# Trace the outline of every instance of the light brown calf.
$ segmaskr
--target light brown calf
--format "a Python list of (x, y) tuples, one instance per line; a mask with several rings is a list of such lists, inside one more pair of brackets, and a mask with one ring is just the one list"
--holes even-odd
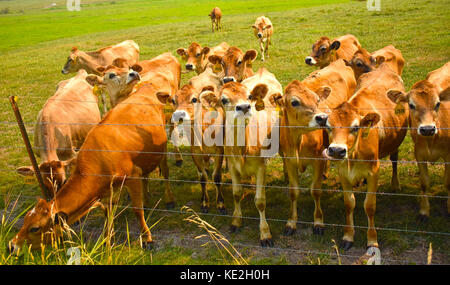
[(215, 65), (218, 64), (222, 65), (223, 71), (219, 75), (224, 83), (233, 82), (240, 82), (245, 79), (253, 75), (254, 73), (252, 69), (252, 62), (257, 58), (257, 52), (254, 50), (249, 50), (244, 54), (240, 48), (234, 47), (230, 47), (223, 56), (213, 55), (208, 58), (211, 63)]
[[(187, 49), (183, 48), (177, 49), (177, 54), (181, 56), (186, 62), (185, 66), (186, 70), (190, 71), (194, 71), (198, 74), (202, 73), (207, 67), (211, 67), (214, 71), (213, 65), (209, 62), (208, 57), (214, 55), (222, 57), (228, 49), (229, 45), (225, 42), (211, 48), (207, 47), (202, 47), (199, 43), (193, 42)], [(220, 65), (217, 66), (221, 67)]]
[(222, 29), (221, 18), (222, 20), (222, 12), (220, 8), (218, 7), (213, 8), (213, 9), (208, 16), (211, 18), (211, 28), (213, 33), (214, 31), (214, 25), (216, 29), (217, 30)]
[(301, 82), (296, 80), (290, 83), (285, 90), (285, 96), (274, 96), (270, 99), (283, 109), (281, 122), (280, 139), (281, 154), (285, 157), (283, 160), (289, 179), (291, 204), (289, 218), (285, 230), (285, 235), (290, 235), (295, 232), (298, 220), (297, 201), (300, 193), (299, 172), (303, 173), (309, 165), (313, 168), (313, 177), (311, 187), (311, 194), (315, 201), (314, 222), (313, 234), (323, 234), (324, 230), (323, 214), (320, 204), (322, 177), (327, 162), (323, 159), (322, 153), (328, 142), (328, 138), (324, 131), (317, 128), (324, 127), (331, 110), (349, 99), (355, 90), (356, 82), (351, 68), (345, 65), (342, 60), (338, 60), (323, 69), (314, 72)]
[[(385, 62), (377, 69), (360, 77), (359, 87), (354, 95), (346, 102), (335, 108), (329, 116), (326, 124), (329, 129), (330, 145), (324, 152), (324, 156), (332, 160), (332, 163), (336, 163), (339, 179), (343, 189), (347, 225), (344, 229), (342, 248), (347, 251), (353, 245), (354, 237), (354, 230), (353, 213), (355, 205), (355, 198), (353, 192), (353, 186), (359, 183), (363, 178), (367, 179), (368, 187), (364, 207), (368, 220), (367, 247), (378, 247), (377, 234), (374, 223), (374, 218), (376, 206), (376, 194), (379, 175), (380, 163), (379, 159), (390, 155), (392, 160), (397, 160), (398, 149), (406, 134), (408, 112), (403, 105), (398, 106), (390, 100), (387, 94), (390, 89), (403, 90), (403, 81)], [(394, 168), (392, 180), (392, 187), (399, 188), (398, 175)]]
[[(445, 161), (444, 185), (450, 195), (450, 96), (450, 61), (442, 67), (429, 73), (426, 79), (420, 81), (413, 85), (410, 91), (406, 93), (401, 90), (391, 90), (388, 94), (392, 100), (398, 103), (407, 103), (409, 106), (409, 118), (411, 130), (411, 135), (415, 144), (415, 157), (418, 164), (422, 194), (429, 195), (430, 185), (430, 179), (428, 173), (427, 162), (434, 162), (441, 158)], [(420, 198), (420, 207), (419, 216), (420, 220), (426, 221), (430, 214), (430, 207), (427, 195)], [(448, 198), (447, 205), (448, 212), (450, 215), (450, 201)]]
[(312, 51), (311, 55), (305, 58), (306, 64), (316, 66), (323, 68), (330, 64), (330, 63), (339, 59), (344, 59), (350, 61), (355, 53), (360, 50), (361, 46), (358, 40), (354, 35), (348, 34), (331, 40), (327, 37), (322, 37), (312, 45)]
[(265, 59), (265, 54), (269, 58), (269, 51), (268, 53), (269, 44), (272, 45), (271, 38), (273, 34), (273, 26), (271, 22), (267, 17), (263, 16), (256, 18), (255, 24), (251, 26), (254, 30), (254, 33), (255, 37), (259, 40), (261, 55), (261, 60), (264, 61)]
[[(150, 231), (145, 221), (143, 206), (143, 196), (147, 189), (147, 175), (160, 165), (166, 165), (166, 169), (162, 169), (163, 173), (168, 173), (167, 163), (164, 163), (167, 146), (167, 138), (164, 127), (165, 117), (163, 110), (163, 103), (170, 99), (170, 94), (159, 92), (159, 88), (150, 83), (140, 87), (136, 92), (109, 112), (102, 121), (90, 131), (78, 154), (75, 170), (69, 179), (50, 202), (40, 200), (34, 208), (26, 214), (22, 228), (9, 244), (9, 250), (16, 251), (26, 242), (34, 249), (40, 248), (42, 243), (50, 242), (50, 231), (57, 230), (59, 218), (63, 218), (69, 225), (77, 221), (87, 213), (92, 206), (98, 204), (98, 200), (107, 199), (111, 196), (110, 186), (119, 187), (124, 183), (128, 191), (133, 209), (139, 222), (143, 234), (142, 239), (144, 248), (151, 246), (152, 242)], [(165, 198), (173, 199), (173, 195)]]

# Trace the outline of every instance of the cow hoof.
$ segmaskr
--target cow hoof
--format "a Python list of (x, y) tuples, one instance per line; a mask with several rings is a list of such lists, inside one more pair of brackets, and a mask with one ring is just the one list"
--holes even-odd
[(418, 222), (420, 223), (424, 223), (424, 224), (428, 223), (429, 219), (429, 217), (425, 215), (419, 214), (418, 218)]
[(343, 239), (341, 243), (341, 247), (344, 251), (348, 251), (353, 245), (353, 242), (348, 241), (344, 240)]
[(209, 207), (207, 206), (201, 206), (201, 212), (206, 214), (207, 213), (209, 212)]
[(240, 227), (239, 227), (232, 225), (230, 228), (230, 233), (237, 233), (241, 231)]
[(314, 226), (313, 229), (313, 233), (314, 235), (318, 235), (323, 236), (324, 234), (324, 227), (318, 226)]
[(283, 233), (285, 236), (289, 236), (293, 235), (296, 231), (296, 229), (294, 228), (292, 228), (288, 226), (286, 226)]
[(218, 208), (218, 212), (222, 215), (226, 215), (227, 213), (227, 211), (225, 207), (221, 208)]
[(153, 241), (149, 242), (142, 242), (142, 249), (145, 250), (153, 250), (154, 245)]
[(175, 202), (170, 202), (166, 203), (166, 209), (174, 209), (175, 207)]
[(183, 163), (183, 160), (176, 160), (175, 164), (177, 167), (181, 167)]
[(260, 240), (261, 247), (265, 248), (268, 247), (273, 247), (274, 244), (273, 243), (272, 239), (269, 238), (269, 239)]

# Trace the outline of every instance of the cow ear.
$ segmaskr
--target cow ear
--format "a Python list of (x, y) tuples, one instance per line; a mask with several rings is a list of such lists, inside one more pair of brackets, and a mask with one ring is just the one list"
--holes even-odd
[(338, 50), (340, 47), (340, 43), (341, 45), (340, 41), (335, 41), (331, 44), (330, 49), (333, 50)]
[(328, 86), (321, 86), (317, 91), (317, 96), (318, 94), (321, 101), (322, 101), (328, 98), (328, 97), (332, 91), (332, 88)]
[(210, 86), (206, 86), (202, 88), (201, 92), (207, 91), (211, 91), (214, 92), (215, 90), (213, 86), (209, 85)]
[(137, 64), (136, 64), (132, 66), (131, 69), (139, 73), (140, 72), (141, 72), (143, 68), (142, 67), (141, 65)]
[(211, 108), (216, 108), (218, 104), (219, 100), (218, 96), (216, 96), (214, 92), (206, 91), (208, 92), (202, 92), (199, 97), (200, 101), (204, 107)]
[(450, 101), (450, 87), (449, 87), (444, 90), (440, 92), (439, 97), (440, 101)]
[(102, 85), (103, 83), (103, 78), (93, 74), (89, 74), (85, 79), (91, 86)]
[(387, 91), (387, 95), (390, 100), (394, 103), (398, 104), (399, 103), (405, 103), (408, 101), (407, 94), (402, 91), (398, 90), (390, 89)]
[(384, 61), (385, 63), (385, 57), (381, 55), (377, 56), (375, 61), (376, 65), (377, 66), (381, 65)]
[(112, 66), (113, 65), (120, 68), (124, 68), (128, 66), (127, 61), (123, 58), (117, 58), (112, 62)]
[(97, 72), (99, 72), (101, 74), (107, 70), (107, 67), (101, 66), (100, 66), (96, 68)]
[(206, 55), (207, 54), (210, 52), (210, 48), (208, 47), (203, 47), (202, 52), (202, 54)]
[(252, 62), (256, 59), (257, 55), (257, 51), (252, 49), (250, 50), (248, 50), (245, 54), (243, 58), (244, 63), (245, 62), (248, 61)]
[(360, 127), (369, 127), (369, 128), (377, 124), (378, 123), (380, 119), (380, 115), (377, 113), (368, 113), (362, 118), (360, 123)]
[(370, 61), (371, 65), (376, 66), (377, 64), (377, 59), (376, 59), (372, 56), (370, 56)]
[(213, 64), (219, 64), (221, 62), (222, 58), (220, 56), (216, 55), (213, 55), (208, 57), (209, 62), (211, 62)]
[(264, 29), (270, 29), (272, 26), (273, 25), (266, 25)]
[(31, 166), (23, 166), (16, 169), (16, 170), (18, 174), (25, 176), (34, 176), (34, 168)]
[(268, 88), (266, 84), (259, 84), (255, 86), (251, 92), (251, 99), (252, 101), (256, 101), (264, 99), (267, 94), (268, 90)]
[(269, 96), (269, 101), (273, 106), (284, 107), (285, 102), (283, 97), (282, 94), (278, 93), (274, 93)]
[(185, 56), (186, 54), (186, 49), (182, 48), (178, 48), (176, 52), (177, 52), (177, 54), (181, 56)]
[(172, 98), (170, 94), (166, 92), (157, 92), (157, 94), (156, 95), (159, 101), (164, 104), (170, 103)]
[(56, 225), (61, 225), (67, 222), (68, 216), (66, 213), (63, 212), (59, 212), (54, 215), (53, 222)]
[(79, 49), (75, 46), (71, 48), (71, 52), (73, 53), (77, 51)]
[(254, 29), (257, 29), (257, 26), (255, 25), (250, 26)]

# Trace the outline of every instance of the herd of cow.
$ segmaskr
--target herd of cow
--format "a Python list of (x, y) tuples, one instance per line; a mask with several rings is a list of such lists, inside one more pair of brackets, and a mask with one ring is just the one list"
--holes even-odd
[[(391, 188), (398, 192), (400, 185), (397, 170), (398, 150), (409, 130), (415, 145), (415, 155), (419, 168), (422, 194), (431, 188), (426, 164), (442, 158), (445, 162), (445, 187), (450, 192), (450, 62), (430, 73), (406, 92), (401, 76), (405, 61), (400, 51), (391, 45), (371, 53), (362, 48), (355, 35), (346, 35), (332, 40), (322, 36), (312, 47), (312, 53), (304, 61), (319, 68), (302, 81), (294, 80), (283, 89), (276, 76), (263, 67), (253, 72), (252, 63), (257, 57), (257, 50), (243, 51), (224, 42), (214, 47), (204, 47), (194, 42), (187, 48), (180, 48), (176, 52), (186, 62), (185, 68), (198, 74), (180, 89), (181, 65), (171, 53), (165, 53), (149, 60), (139, 60), (139, 46), (130, 40), (92, 52), (85, 52), (73, 47), (62, 70), (62, 74), (77, 73), (73, 78), (58, 83), (55, 94), (48, 99), (38, 116), (34, 142), (43, 163), (39, 166), (52, 197), (51, 201), (40, 199), (34, 208), (26, 214), (22, 228), (9, 244), (10, 250), (15, 251), (26, 241), (35, 249), (50, 241), (50, 233), (59, 227), (61, 219), (69, 225), (76, 222), (95, 206), (110, 210), (101, 202), (111, 195), (110, 187), (126, 186), (142, 232), (143, 247), (151, 246), (152, 238), (144, 216), (143, 205), (148, 196), (148, 175), (158, 167), (165, 180), (165, 201), (168, 207), (174, 207), (174, 196), (170, 189), (166, 125), (173, 131), (179, 123), (191, 122), (194, 132), (194, 108), (200, 108), (202, 117), (213, 110), (216, 114), (205, 122), (200, 131), (207, 132), (208, 126), (217, 125), (235, 134), (238, 126), (233, 123), (241, 118), (251, 119), (270, 136), (279, 131), (279, 153), (283, 160), (284, 172), (289, 181), (290, 207), (285, 233), (292, 234), (298, 224), (297, 203), (300, 192), (299, 174), (309, 165), (313, 170), (311, 193), (315, 203), (313, 234), (324, 234), (323, 212), (320, 203), (322, 180), (326, 177), (329, 162), (335, 164), (344, 195), (346, 222), (343, 239), (343, 248), (348, 251), (354, 240), (353, 212), (356, 205), (352, 187), (367, 180), (367, 192), (363, 207), (368, 219), (367, 246), (378, 247), (374, 220), (380, 159), (389, 156), (393, 166)], [(231, 177), (234, 206), (231, 231), (237, 231), (242, 225), (241, 203), (243, 192), (242, 178), (252, 176), (256, 178), (255, 204), (260, 216), (260, 242), (263, 247), (274, 245), (265, 213), (266, 202), (265, 189), (267, 157), (260, 155), (267, 146), (260, 144), (248, 145), (252, 135), (251, 126), (246, 124), (244, 146), (192, 144), (190, 153), (199, 173), (202, 191), (201, 208), (206, 213), (209, 209), (207, 166), (214, 160), (213, 180), (216, 190), (216, 205), (219, 213), (226, 213), (221, 180), (224, 159)], [(261, 16), (252, 27), (260, 44), (262, 61), (267, 57), (273, 29), (270, 19)], [(425, 194), (420, 200), (420, 216), (426, 218), (431, 214), (428, 199)], [(265, 120), (270, 110), (276, 110), (278, 121)], [(18, 173), (32, 175), (33, 167), (20, 167)], [(184, 158), (176, 148), (176, 165), (180, 166)], [(103, 101), (103, 117), (99, 109), (98, 97)], [(66, 181), (66, 171), (70, 176)]]

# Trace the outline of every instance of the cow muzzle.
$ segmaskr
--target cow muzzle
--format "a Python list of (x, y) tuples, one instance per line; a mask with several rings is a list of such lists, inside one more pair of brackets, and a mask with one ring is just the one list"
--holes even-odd
[(325, 149), (323, 153), (325, 157), (333, 159), (339, 159), (339, 160), (343, 159), (347, 157), (347, 148), (348, 147), (334, 144), (332, 144), (326, 149)]
[(61, 72), (63, 74), (67, 74), (70, 72), (64, 69), (62, 69)]
[(223, 83), (225, 84), (229, 82), (236, 82), (236, 81), (234, 77), (227, 77), (223, 78)]
[(126, 84), (128, 84), (134, 81), (139, 80), (140, 80), (140, 76), (138, 72), (134, 71), (133, 71), (129, 73), (127, 79)]
[(316, 114), (314, 117), (314, 121), (317, 125), (321, 127), (325, 127), (326, 126), (327, 118), (328, 120), (328, 115), (324, 113), (320, 113), (322, 114)]
[(190, 70), (191, 71), (195, 69), (195, 65), (189, 63), (185, 65), (186, 69), (186, 70)]
[(316, 65), (317, 63), (315, 59), (313, 57), (309, 56), (305, 58), (305, 63), (309, 65)]
[(257, 34), (258, 38), (262, 38), (263, 34), (262, 36), (262, 33), (259, 33)]
[(425, 125), (423, 126), (419, 126), (418, 131), (419, 135), (426, 136), (432, 136), (436, 134), (437, 133), (437, 129), (435, 125)]

